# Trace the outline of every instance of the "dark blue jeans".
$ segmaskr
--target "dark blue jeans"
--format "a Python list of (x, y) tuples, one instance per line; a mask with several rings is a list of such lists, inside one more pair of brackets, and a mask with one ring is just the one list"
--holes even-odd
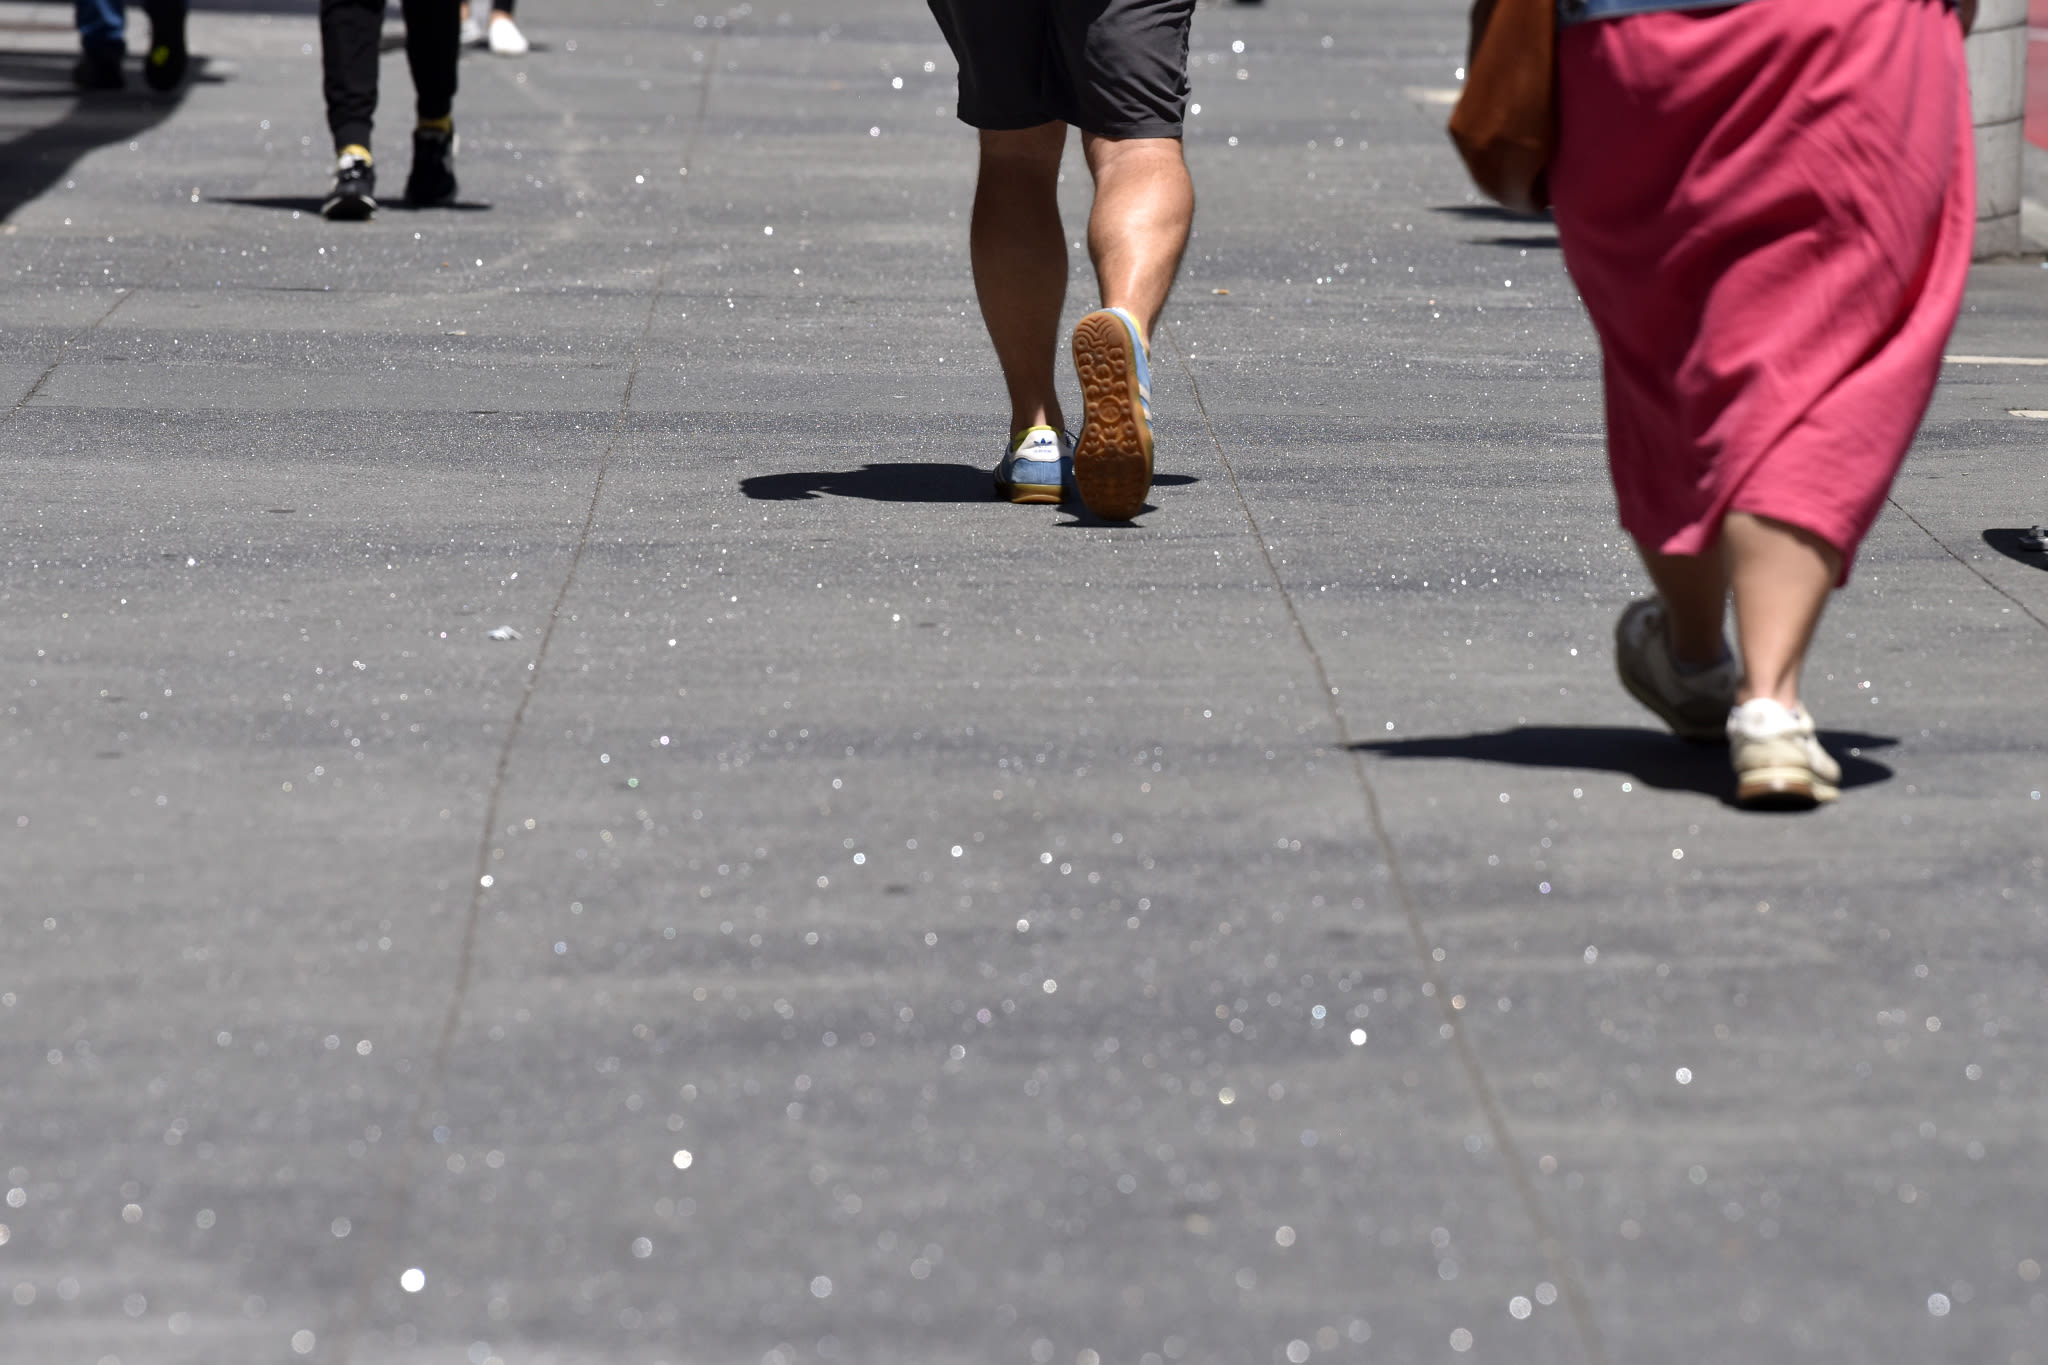
[(125, 51), (124, 5), (121, 0), (75, 0), (76, 21), (82, 46), (87, 52)]
[[(89, 52), (118, 54), (125, 51), (125, 21), (123, 0), (75, 0), (76, 22), (83, 49)], [(150, 15), (153, 27), (166, 22), (181, 19), (186, 9), (186, 0), (152, 0), (145, 7)]]

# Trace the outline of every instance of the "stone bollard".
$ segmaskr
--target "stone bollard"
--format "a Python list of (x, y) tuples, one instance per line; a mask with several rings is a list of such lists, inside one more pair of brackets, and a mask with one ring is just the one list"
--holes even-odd
[(2018, 253), (2022, 248), (2021, 223), (2023, 123), (2028, 26), (2028, 0), (1982, 0), (1973, 30), (1966, 43), (1977, 157), (1977, 226), (1975, 254), (1978, 259)]

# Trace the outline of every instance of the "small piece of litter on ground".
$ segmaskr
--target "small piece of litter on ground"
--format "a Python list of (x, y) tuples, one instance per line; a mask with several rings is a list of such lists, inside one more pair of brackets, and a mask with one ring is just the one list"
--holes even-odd
[(1212, 294), (1218, 296), (1227, 296), (1231, 291), (1226, 288), (1217, 288), (1212, 290)]
[(487, 634), (487, 638), (496, 641), (515, 641), (522, 638), (521, 633), (515, 628), (508, 625), (504, 625), (492, 629)]
[(2048, 409), (2009, 409), (2009, 415), (2025, 419), (2040, 420), (2048, 421)]

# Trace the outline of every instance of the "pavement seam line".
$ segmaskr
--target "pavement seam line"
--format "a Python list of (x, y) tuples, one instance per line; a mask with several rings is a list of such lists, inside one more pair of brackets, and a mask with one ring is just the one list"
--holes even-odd
[[(507, 726), (488, 793), (450, 998), (437, 1039), (405, 1126), (404, 1143), (386, 1192), (386, 1207), (359, 1260), (348, 1313), (330, 1365), (348, 1365), (360, 1327), (368, 1320), (377, 1273), (388, 1264), (406, 1214), (412, 1176), (435, 1098), (440, 1094), (453, 1042), (466, 1007), (492, 843), (505, 782), (529, 704), (537, 691), (549, 649), (590, 540), (614, 455), (627, 436), (627, 421), (642, 362), (659, 313), (676, 244), (672, 241), (669, 255), (658, 269), (611, 432), (598, 462), (592, 492), (574, 550), (529, 667), (520, 699)], [(684, 165), (694, 162), (697, 137), (704, 124), (716, 62), (707, 65), (694, 122), (685, 150)]]
[(1563, 1290), (1583, 1353), (1590, 1365), (1609, 1365), (1604, 1343), (1576, 1265), (1552, 1225), (1468, 1033), (1432, 958), (1429, 936), (1404, 875), (1395, 845), (1386, 827), (1377, 791), (1369, 776), (1322, 657), (1293, 598), (1206, 407), (1186, 355), (1163, 326), (1159, 329), (1189, 386), (1199, 416), (1296, 635), (1308, 657), (1330, 724), (1350, 761), (1369, 829), (1380, 848), (1391, 884), (1417, 950), (1423, 976), (1429, 985), (1462, 1067), (1537, 1238), (1539, 1251)]
[(133, 286), (122, 290), (119, 297), (96, 319), (65, 339), (58, 349), (57, 355), (19, 400), (0, 419), (0, 423), (8, 422), (33, 399), (68, 356), (69, 350), (74, 344), (95, 331), (144, 286)]
[(404, 1216), (405, 1200), (422, 1134), (421, 1130), (442, 1087), (446, 1066), (467, 1001), (492, 842), (512, 754), (521, 735), (525, 713), (536, 692), (552, 640), (591, 536), (613, 455), (625, 434), (626, 418), (644, 350), (666, 282), (667, 262), (660, 269), (611, 434), (599, 459), (592, 493), (571, 559), (527, 673), (526, 681), (502, 742), (488, 795), (449, 1003), (407, 1125), (405, 1142), (388, 1193), (389, 1207), (376, 1236), (365, 1241), (380, 1254), (364, 1256), (358, 1275), (352, 1316), (333, 1362), (343, 1365), (350, 1359), (356, 1328), (365, 1317), (374, 1276)]
[(2004, 597), (2036, 624), (2048, 630), (2048, 622), (2024, 601), (1989, 577), (1974, 564), (1967, 560), (1922, 522), (1893, 495), (1887, 495), (1887, 502), (1910, 521), (1947, 554), (1996, 593)]

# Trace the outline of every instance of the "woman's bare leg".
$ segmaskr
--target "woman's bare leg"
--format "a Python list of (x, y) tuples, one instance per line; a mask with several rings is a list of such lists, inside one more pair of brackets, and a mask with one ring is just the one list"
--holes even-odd
[(1723, 524), (1722, 547), (1729, 569), (1744, 676), (1738, 691), (1738, 702), (1766, 696), (1790, 709), (1798, 704), (1800, 676), (1806, 653), (1829, 596), (1839, 578), (1842, 557), (1831, 545), (1809, 531), (1778, 521), (1740, 512), (1729, 514)]
[(1701, 555), (1689, 556), (1656, 553), (1638, 545), (1638, 552), (1667, 609), (1675, 663), (1688, 670), (1710, 667), (1724, 657), (1723, 625), (1729, 590), (1728, 572), (1721, 543), (1717, 543)]

